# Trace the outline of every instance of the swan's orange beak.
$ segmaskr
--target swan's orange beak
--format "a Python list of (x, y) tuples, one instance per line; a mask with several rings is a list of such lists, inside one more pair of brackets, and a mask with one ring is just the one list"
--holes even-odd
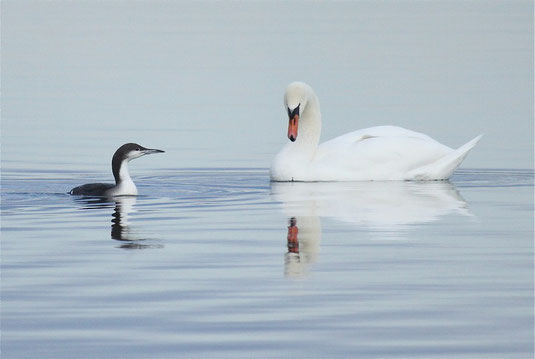
[(289, 120), (288, 131), (288, 138), (293, 142), (296, 140), (298, 132), (298, 125), (299, 115), (295, 114), (292, 119), (291, 117)]

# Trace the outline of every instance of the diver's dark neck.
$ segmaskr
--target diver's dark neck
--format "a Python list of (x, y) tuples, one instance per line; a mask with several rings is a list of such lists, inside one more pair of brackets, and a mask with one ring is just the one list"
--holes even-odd
[(113, 196), (126, 195), (137, 195), (137, 189), (132, 179), (129, 174), (128, 167), (128, 163), (130, 159), (123, 155), (114, 155), (112, 162), (112, 170), (115, 180), (116, 184), (113, 188), (108, 191), (108, 194)]
[[(127, 180), (131, 180), (129, 175), (127, 165), (128, 167), (128, 160), (125, 159), (124, 156), (116, 154), (115, 153), (113, 157), (112, 160), (112, 170), (116, 185), (119, 185), (122, 181)], [(125, 178), (125, 173), (128, 178)]]

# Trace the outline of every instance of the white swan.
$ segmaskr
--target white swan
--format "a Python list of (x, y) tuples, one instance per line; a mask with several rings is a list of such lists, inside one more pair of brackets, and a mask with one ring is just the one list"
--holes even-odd
[(311, 87), (302, 82), (293, 82), (286, 89), (284, 102), (289, 118), (288, 136), (291, 141), (277, 154), (272, 163), (270, 176), (272, 181), (357, 181), (380, 180), (443, 180), (449, 178), (454, 171), (480, 139), (481, 135), (455, 150), (443, 145), (426, 135), (399, 127), (391, 126), (381, 126), (368, 128), (348, 133), (318, 145), (321, 132), (321, 116), (319, 102)]

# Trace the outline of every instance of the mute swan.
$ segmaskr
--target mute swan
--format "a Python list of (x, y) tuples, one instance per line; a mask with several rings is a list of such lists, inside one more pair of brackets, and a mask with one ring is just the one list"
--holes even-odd
[(287, 86), (284, 98), (284, 104), (289, 116), (288, 137), (290, 141), (275, 157), (272, 163), (270, 176), (272, 181), (358, 181), (381, 180), (443, 180), (449, 177), (480, 139), (481, 135), (455, 150), (440, 143), (426, 135), (399, 127), (391, 126), (377, 126), (348, 133), (318, 145), (321, 132), (321, 115), (318, 99), (310, 86), (302, 82), (293, 82)]

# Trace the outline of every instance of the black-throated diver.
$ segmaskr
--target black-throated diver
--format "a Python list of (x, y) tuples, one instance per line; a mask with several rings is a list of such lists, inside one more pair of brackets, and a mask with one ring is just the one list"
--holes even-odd
[(69, 192), (72, 195), (97, 196), (102, 197), (128, 195), (137, 195), (138, 191), (128, 172), (128, 162), (133, 159), (149, 154), (158, 153), (163, 153), (163, 150), (146, 148), (135, 143), (127, 143), (118, 148), (114, 154), (112, 160), (112, 171), (115, 179), (116, 185), (104, 183), (94, 183), (82, 185), (74, 188)]

